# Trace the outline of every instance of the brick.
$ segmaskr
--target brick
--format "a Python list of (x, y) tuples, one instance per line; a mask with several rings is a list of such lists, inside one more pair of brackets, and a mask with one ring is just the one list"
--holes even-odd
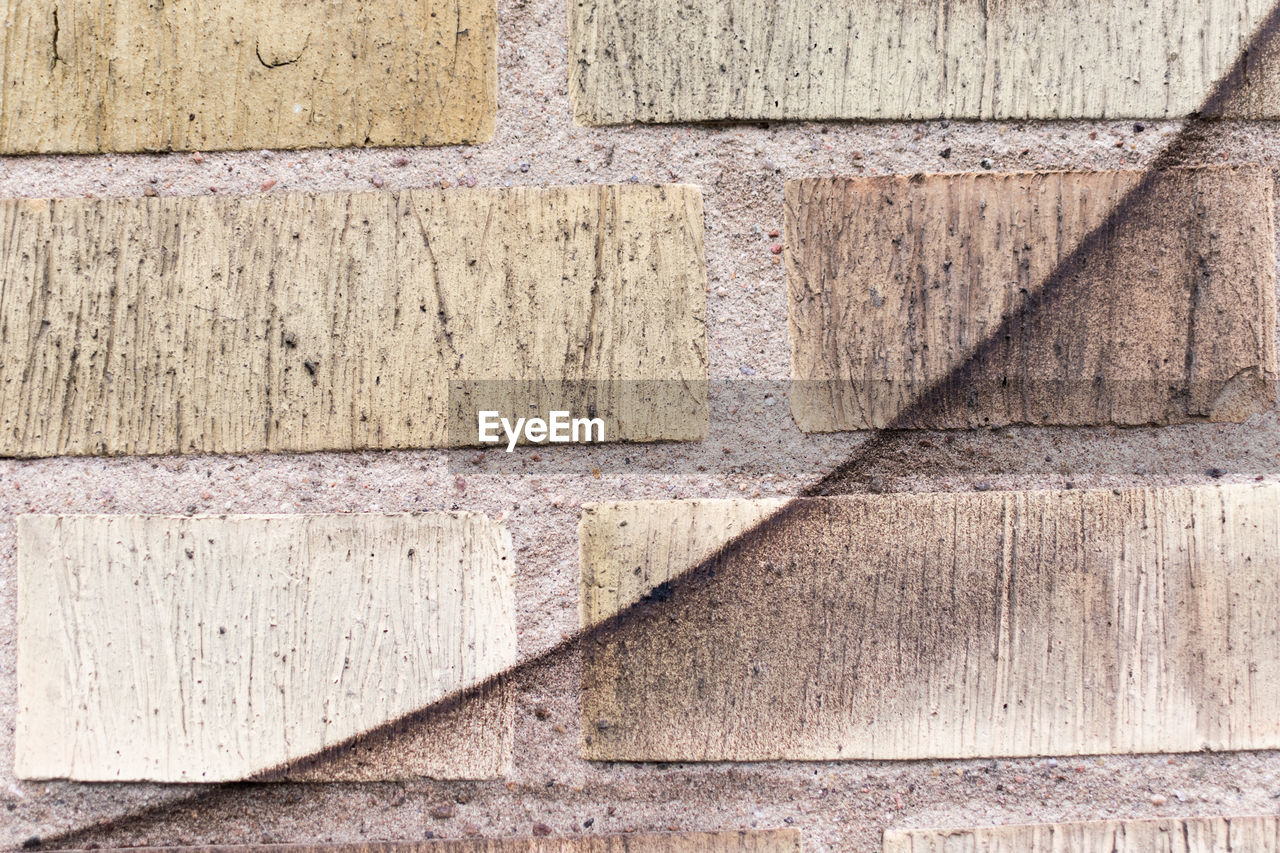
[(519, 837), (496, 839), (435, 840), (412, 842), (381, 842), (354, 844), (309, 844), (139, 848), (146, 851), (174, 853), (685, 853), (800, 853), (800, 831), (786, 830), (748, 830), (699, 833), (674, 832), (562, 837)]
[(1228, 850), (1247, 850), (1253, 853), (1277, 853), (1280, 849), (1280, 822), (1275, 816), (1229, 817), (1171, 818), (1148, 820), (1116, 820), (1038, 825), (996, 826), (967, 829), (926, 830), (885, 830), (883, 853), (1043, 853), (1053, 853), (1064, 850), (1105, 850), (1114, 853), (1142, 853), (1157, 850), (1173, 853), (1215, 853)]
[[(19, 520), (18, 701), (16, 771), (18, 778), (108, 781), (219, 782), (280, 769), (486, 681), (515, 661), (514, 599), (509, 534), (480, 515), (382, 516), (21, 516)], [(299, 772), (297, 778), (409, 778), (424, 775), (467, 778), (496, 775), (510, 765), (510, 734), (447, 738), (468, 731), (458, 720), (435, 727), (436, 742), (417, 742), (383, 766), (350, 763), (329, 773)], [(510, 696), (483, 701), (478, 725), (511, 725)]]
[(1272, 8), (1253, 0), (1108, 0), (986, 3), (925, 0), (905, 4), (863, 0), (574, 0), (570, 5), (570, 88), (576, 121), (586, 124), (751, 119), (1034, 119), (1179, 118), (1211, 105), (1211, 92), (1248, 50), (1249, 71), (1237, 83), (1229, 114), (1260, 118), (1280, 116), (1274, 56), (1250, 42)]
[(738, 501), (730, 503), (718, 500), (691, 500), (687, 501), (645, 501), (585, 505), (579, 527), (581, 577), (580, 592), (580, 614), (583, 627), (591, 627), (626, 609), (676, 577), (682, 571), (712, 557), (721, 546), (749, 530), (782, 507), (783, 500)]
[(8, 34), (0, 53), (5, 99), (0, 116), (0, 154), (28, 153), (432, 145), (483, 142), (492, 137), (496, 110), (496, 4), (491, 0), (391, 0), (370, 5), (334, 0), (250, 0), (212, 4), (153, 3), (146, 0), (11, 0), (7, 7)]
[[(875, 495), (796, 499), (662, 596), (640, 604), (585, 643), (582, 683), (584, 756), (593, 760), (659, 761), (905, 759), (1274, 749), (1280, 742), (1280, 485), (1086, 491)], [(617, 538), (681, 537), (696, 507), (677, 501), (649, 518), (637, 511)], [(600, 552), (586, 571), (598, 578), (635, 572), (635, 561)], [(727, 530), (758, 514), (738, 500), (719, 503)], [(589, 517), (606, 524), (614, 508), (599, 505)], [(691, 568), (668, 566), (646, 572), (670, 576)]]
[(1216, 167), (1149, 172), (1049, 173), (805, 179), (786, 185), (789, 311), (793, 359), (792, 413), (803, 430), (816, 432), (876, 428), (969, 428), (1010, 425), (1159, 425), (1203, 421), (1241, 421), (1274, 405), (1277, 376), (1273, 193), (1269, 176), (1260, 170)]
[(492, 408), (513, 416), (564, 408), (581, 415), (599, 412), (607, 440), (699, 439), (706, 430), (705, 269), (700, 191), (690, 187), (531, 188), (206, 198), (7, 200), (0, 207), (0, 455), (31, 456), (427, 448), (476, 444), (476, 410)]
[(514, 730), (516, 699), (513, 686), (504, 678), (433, 705), (398, 720), (388, 722), (333, 749), (291, 763), (261, 776), (268, 781), (323, 782), (336, 781), (351, 782), (424, 779), (495, 779), (511, 773), (514, 753)]

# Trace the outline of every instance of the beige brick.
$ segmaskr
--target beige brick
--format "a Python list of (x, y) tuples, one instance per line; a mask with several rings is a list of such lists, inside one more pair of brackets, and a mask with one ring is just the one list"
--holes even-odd
[(414, 779), (493, 779), (508, 775), (512, 771), (516, 698), (513, 685), (506, 679), (501, 678), (381, 726), (350, 741), (260, 775), (263, 781), (285, 780), (302, 782), (407, 780)]
[(385, 449), (475, 445), (477, 408), (526, 415), (563, 407), (579, 415), (600, 413), (608, 440), (699, 439), (706, 430), (705, 272), (700, 191), (692, 187), (584, 186), (547, 189), (530, 188), (215, 198), (8, 200), (0, 208), (0, 454), (19, 456)]
[(6, 38), (0, 50), (5, 97), (0, 116), (0, 153), (141, 151), (425, 145), (487, 141), (492, 136), (496, 109), (496, 6), (493, 0), (387, 0), (377, 3), (352, 3), (341, 0), (239, 0), (223, 3), (157, 3), (141, 0), (7, 0), (5, 12)]
[(1277, 374), (1273, 203), (1270, 177), (1261, 170), (1222, 167), (1151, 172), (1049, 173), (810, 179), (790, 182), (785, 189), (794, 417), (807, 432), (881, 428), (970, 428), (1014, 424), (1135, 425), (1244, 420), (1274, 404)]
[(1211, 93), (1249, 48), (1250, 70), (1238, 82), (1229, 113), (1259, 118), (1280, 116), (1275, 58), (1250, 41), (1273, 8), (1266, 0), (1048, 0), (1038, 3), (917, 0), (907, 3), (864, 0), (575, 0), (569, 3), (571, 92), (576, 121), (588, 124), (746, 119), (912, 119), (949, 117), (970, 119), (1169, 118), (1186, 116), (1208, 105)]
[[(1280, 485), (1084, 491), (881, 495), (796, 499), (691, 575), (590, 638), (585, 646), (582, 683), (584, 752), (588, 759), (646, 761), (901, 759), (1275, 749), (1280, 737)], [(586, 517), (603, 526), (625, 512), (630, 523), (609, 535), (641, 542), (668, 532), (676, 539), (716, 507), (708, 502), (674, 502), (651, 512), (599, 505)], [(584, 571), (597, 579), (634, 573), (637, 549), (621, 546), (614, 552), (598, 551)], [(718, 504), (726, 532), (759, 515), (757, 509), (737, 500)], [(640, 567), (650, 577), (672, 577), (690, 566)], [(676, 543), (654, 556), (684, 552)]]
[(583, 627), (591, 627), (628, 608), (685, 570), (713, 557), (720, 547), (746, 532), (782, 507), (783, 500), (735, 501), (693, 500), (685, 501), (645, 501), (585, 505), (579, 527), (581, 577), (580, 612)]
[(1145, 820), (1117, 820), (1055, 824), (981, 827), (968, 829), (924, 830), (885, 830), (883, 853), (1056, 853), (1060, 851), (1107, 851), (1111, 853), (1148, 853), (1153, 850), (1168, 853), (1215, 853), (1238, 850), (1254, 853), (1277, 853), (1280, 849), (1280, 823), (1275, 816), (1235, 817), (1172, 818)]
[[(417, 516), (23, 516), (19, 518), (18, 706), (16, 772), (19, 778), (117, 781), (213, 782), (243, 779), (306, 758), (492, 678), (515, 662), (514, 599), (509, 534), (480, 515)], [(354, 763), (324, 774), (298, 772), (297, 778), (401, 778), (425, 775), (469, 778), (495, 776), (510, 764), (510, 735), (473, 733), (456, 721), (434, 731), (464, 736), (414, 743), (383, 766)], [(511, 711), (489, 700), (480, 711), (484, 724), (511, 726)]]

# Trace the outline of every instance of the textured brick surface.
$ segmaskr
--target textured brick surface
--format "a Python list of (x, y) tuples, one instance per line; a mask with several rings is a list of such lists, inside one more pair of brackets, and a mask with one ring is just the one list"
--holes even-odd
[(719, 548), (784, 507), (784, 500), (737, 501), (730, 503), (721, 500), (648, 501), (589, 504), (584, 507), (579, 529), (581, 574), (580, 607), (583, 627), (592, 626), (622, 611), (684, 571), (714, 556)]
[[(641, 606), (585, 646), (582, 702), (586, 758), (605, 760), (901, 759), (1261, 749), (1280, 747), (1280, 486), (864, 496), (796, 500), (655, 604)], [(632, 517), (626, 537), (679, 536), (707, 505), (684, 502)], [(633, 563), (601, 553), (587, 570), (597, 578), (634, 572)], [(740, 501), (720, 502), (726, 531), (757, 511)], [(607, 524), (612, 510), (597, 509), (593, 518)]]
[(514, 418), (563, 406), (578, 416), (600, 412), (608, 440), (697, 439), (706, 429), (705, 277), (700, 192), (690, 187), (580, 187), (551, 189), (509, 189), (298, 195), (224, 199), (10, 200), (0, 206), (0, 454), (18, 456), (378, 449), (474, 445), (477, 409), (494, 409)]
[[(1035, 3), (938, 0), (898, 3), (862, 0), (570, 0), (571, 84), (575, 119), (588, 124), (728, 119), (1111, 118), (1178, 118), (1199, 110), (1216, 83), (1231, 70), (1271, 7), (1260, 0), (1084, 0), (1041, 0)], [(1246, 89), (1236, 97), (1236, 112), (1260, 118), (1280, 115), (1274, 61), (1263, 62), (1256, 51)]]
[(1274, 853), (1280, 850), (1280, 821), (1274, 816), (1220, 818), (1212, 817), (1178, 819), (1107, 821), (1017, 826), (992, 826), (967, 829), (885, 831), (883, 853), (1044, 853), (1063, 851), (1107, 851), (1111, 853), (1148, 853), (1153, 850), (1168, 853), (1218, 853), (1237, 850), (1252, 853)]
[[(18, 777), (113, 781), (205, 782), (242, 779), (316, 753), (476, 684), (512, 665), (515, 655), (514, 600), (509, 534), (480, 515), (372, 516), (251, 517), (23, 516), (19, 523), (19, 700), (16, 765)], [(486, 702), (474, 728), (438, 726), (436, 743), (410, 743), (387, 764), (299, 775), (304, 778), (490, 777), (510, 765), (510, 715)]]
[(1243, 420), (1273, 405), (1277, 375), (1272, 177), (1262, 170), (1221, 167), (1152, 173), (1118, 172), (806, 179), (787, 183), (788, 280), (794, 415), (802, 429), (814, 431), (895, 427), (966, 428), (1020, 424), (1071, 425), (1130, 425)]
[(497, 103), (496, 6), (493, 0), (387, 0), (377, 3), (351, 3), (340, 0), (244, 0), (222, 3), (158, 3), (142, 0), (6, 0), (6, 36), (0, 49), (5, 97), (0, 116), (0, 153), (247, 149), (447, 144), (486, 141), (493, 133)]

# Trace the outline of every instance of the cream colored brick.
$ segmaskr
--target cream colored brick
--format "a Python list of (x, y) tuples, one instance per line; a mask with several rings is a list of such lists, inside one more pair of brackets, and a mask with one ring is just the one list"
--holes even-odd
[[(515, 662), (514, 598), (509, 534), (481, 515), (417, 516), (23, 516), (19, 518), (18, 702), (16, 776), (25, 779), (64, 778), (85, 781), (217, 782), (244, 779), (314, 755), (491, 678)], [(464, 725), (433, 743), (417, 741), (385, 765), (331, 769), (319, 778), (490, 777), (506, 770), (510, 762), (510, 733), (468, 733)], [(511, 727), (510, 694), (479, 709), (486, 725)]]
[[(1179, 118), (1200, 110), (1259, 118), (1280, 116), (1280, 86), (1275, 53), (1251, 42), (1273, 7), (1269, 0), (988, 0), (913, 0), (909, 3), (860, 0), (573, 0), (569, 4), (571, 93), (576, 121), (587, 124), (748, 119), (1026, 119)], [(1210, 96), (1248, 50), (1250, 65), (1226, 101)]]

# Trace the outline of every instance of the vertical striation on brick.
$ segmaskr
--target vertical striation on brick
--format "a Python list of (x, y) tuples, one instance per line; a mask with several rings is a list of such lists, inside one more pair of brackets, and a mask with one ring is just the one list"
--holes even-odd
[(1010, 425), (1159, 425), (1201, 421), (1242, 421), (1275, 403), (1277, 376), (1273, 194), (1269, 174), (1254, 168), (1213, 167), (1149, 172), (974, 174), (871, 178), (819, 178), (789, 182), (786, 189), (787, 253), (794, 417), (806, 432), (882, 428), (970, 428)]
[[(514, 598), (509, 533), (478, 514), (373, 516), (23, 516), (19, 518), (18, 702), (16, 772), (19, 778), (112, 781), (214, 782), (236, 780), (275, 770), (388, 724), (435, 702), (486, 682), (515, 663)], [(453, 720), (380, 766), (351, 764), (329, 772), (298, 772), (294, 778), (492, 777), (510, 765), (510, 736)], [(479, 707), (483, 726), (511, 726), (510, 693), (499, 693)]]
[(1120, 820), (1033, 825), (997, 826), (935, 830), (885, 830), (883, 842), (883, 853), (1055, 853), (1066, 850), (1104, 850), (1110, 853), (1145, 853), (1158, 850), (1170, 853), (1218, 853), (1222, 851), (1245, 850), (1251, 853), (1277, 853), (1280, 849), (1280, 821), (1274, 816), (1251, 817), (1209, 817)]
[(497, 102), (497, 12), (494, 0), (386, 0), (373, 4), (338, 0), (238, 0), (220, 3), (159, 3), (140, 0), (6, 0), (5, 37), (0, 43), (4, 98), (0, 106), (0, 154), (431, 145), (484, 142), (493, 135)]
[(569, 0), (571, 94), (576, 121), (591, 125), (736, 119), (1041, 119), (1180, 118), (1206, 108), (1215, 86), (1243, 61), (1246, 69), (1225, 113), (1244, 118), (1280, 117), (1280, 75), (1274, 49), (1252, 42), (1273, 8), (1266, 0), (916, 0), (906, 3), (877, 0)]
[(8, 200), (0, 208), (0, 455), (22, 456), (388, 449), (475, 445), (478, 410), (493, 409), (507, 416), (545, 416), (554, 407), (604, 419), (607, 441), (701, 439), (706, 429), (705, 267), (700, 193), (695, 187), (582, 186), (220, 198)]
[[(659, 761), (901, 759), (1274, 749), (1280, 741), (1280, 485), (1119, 490), (855, 496), (793, 500), (697, 572), (600, 630), (585, 646), (582, 683), (584, 755), (593, 760)], [(630, 521), (611, 535), (637, 543), (667, 535), (678, 541), (652, 555), (655, 562), (686, 551), (681, 541), (696, 515), (720, 514), (727, 531), (760, 514), (742, 501), (595, 506), (589, 524), (608, 524), (624, 512)], [(584, 572), (597, 579), (633, 574), (637, 549), (598, 550)], [(642, 569), (649, 577), (676, 576), (692, 567), (663, 565)]]
[(591, 627), (619, 613), (677, 578), (680, 572), (713, 557), (720, 548), (782, 508), (784, 500), (763, 500), (751, 501), (692, 500), (686, 501), (649, 501), (585, 504), (579, 527), (581, 576), (580, 591), (580, 614), (583, 627)]

